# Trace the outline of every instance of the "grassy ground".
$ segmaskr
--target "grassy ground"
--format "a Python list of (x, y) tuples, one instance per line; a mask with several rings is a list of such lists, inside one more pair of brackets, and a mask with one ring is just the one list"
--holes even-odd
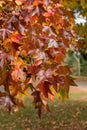
[(37, 113), (33, 106), (31, 104), (32, 100), (29, 98), (25, 101), (27, 107), (25, 108), (27, 109), (22, 109), (16, 114), (13, 113), (10, 115), (9, 116), (3, 108), (0, 108), (1, 109), (0, 114), (0, 130), (87, 130), (87, 90), (85, 91), (80, 90), (80, 88), (78, 92), (78, 88), (72, 88), (70, 92), (70, 98), (64, 102), (59, 101), (56, 97), (56, 99), (54, 103), (53, 103), (49, 101), (50, 107), (52, 112), (51, 113), (45, 112), (47, 111), (43, 112), (43, 114), (41, 119), (42, 120), (38, 119)]

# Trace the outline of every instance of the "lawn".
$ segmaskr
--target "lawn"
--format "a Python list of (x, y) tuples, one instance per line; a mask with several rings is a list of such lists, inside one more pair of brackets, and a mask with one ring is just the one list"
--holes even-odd
[(59, 101), (56, 96), (55, 101), (53, 103), (49, 101), (51, 112), (47, 113), (49, 112), (43, 111), (43, 112), (41, 120), (39, 118), (38, 120), (37, 112), (31, 104), (32, 100), (31, 98), (27, 98), (25, 103), (26, 105), (26, 109), (22, 109), (17, 113), (16, 114), (12, 113), (9, 116), (8, 114), (3, 108), (2, 106), (0, 109), (1, 109), (0, 114), (0, 130), (87, 130), (87, 96), (87, 92), (79, 91), (77, 91), (77, 89), (70, 91), (70, 98), (64, 102)]

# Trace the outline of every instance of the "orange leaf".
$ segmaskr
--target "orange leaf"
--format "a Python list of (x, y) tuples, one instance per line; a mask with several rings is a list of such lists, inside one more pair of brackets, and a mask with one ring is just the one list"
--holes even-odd
[(36, 6), (37, 6), (42, 3), (40, 0), (34, 0), (33, 5)]
[(63, 62), (64, 58), (64, 54), (60, 53), (57, 53), (55, 56), (55, 62), (59, 63)]
[(14, 32), (11, 36), (11, 38), (12, 42), (19, 43), (20, 43), (20, 42), (24, 37), (25, 39), (25, 36), (21, 34), (17, 33), (19, 32)]
[(17, 65), (16, 66), (14, 70), (11, 75), (12, 75), (12, 79), (17, 82), (20, 80), (21, 81), (25, 81), (24, 73), (20, 67), (21, 66)]

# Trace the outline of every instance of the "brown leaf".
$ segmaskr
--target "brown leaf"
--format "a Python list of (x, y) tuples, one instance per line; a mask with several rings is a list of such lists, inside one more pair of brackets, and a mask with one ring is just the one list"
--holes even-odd
[(38, 109), (38, 114), (39, 118), (41, 118), (42, 108), (43, 104), (40, 96), (40, 92), (36, 90), (37, 91), (35, 91), (31, 94), (34, 98), (34, 99), (33, 103), (36, 109)]
[(52, 94), (52, 92), (50, 90), (50, 82), (46, 81), (43, 82), (42, 81), (39, 85), (38, 83), (38, 87), (41, 93), (47, 98), (48, 98), (48, 93)]

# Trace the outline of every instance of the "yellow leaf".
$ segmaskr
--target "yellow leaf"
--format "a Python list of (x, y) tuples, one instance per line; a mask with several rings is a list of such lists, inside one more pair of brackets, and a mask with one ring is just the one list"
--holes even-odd
[(19, 92), (18, 93), (16, 97), (19, 99), (20, 99), (24, 100), (28, 95), (29, 97), (29, 94), (30, 88), (28, 88), (24, 90), (23, 93)]
[(54, 72), (53, 75), (56, 76), (59, 74), (56, 72)]
[(49, 5), (47, 8), (47, 10), (53, 9), (51, 8), (53, 7)]
[(18, 6), (22, 5), (23, 1), (24, 0), (15, 0), (15, 2)]
[(51, 84), (50, 89), (52, 93), (52, 94), (56, 96), (57, 94), (57, 93)]
[(3, 6), (4, 1), (0, 1), (0, 7), (4, 7)]
[(17, 94), (17, 90), (14, 86), (10, 85), (9, 87), (10, 93), (12, 96), (16, 96)]

